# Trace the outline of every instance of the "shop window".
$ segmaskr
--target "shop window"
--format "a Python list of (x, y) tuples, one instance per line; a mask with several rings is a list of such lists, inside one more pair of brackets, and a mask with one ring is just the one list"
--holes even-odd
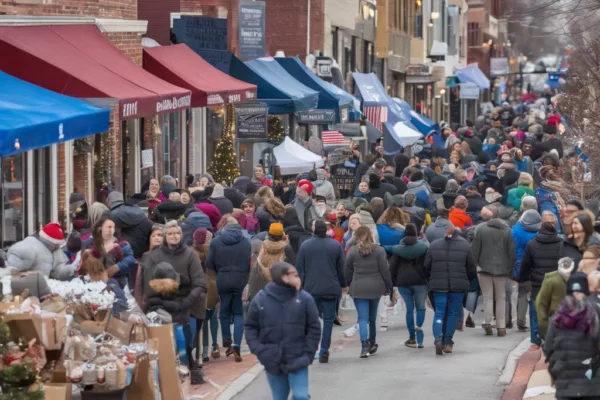
[(163, 167), (164, 175), (170, 175), (178, 180), (178, 182), (181, 182), (181, 151), (182, 147), (181, 126), (181, 119), (180, 112), (163, 115), (163, 126), (162, 130), (163, 146)]
[(24, 157), (21, 153), (13, 156), (5, 157), (2, 163), (2, 183), (3, 211), (2, 229), (3, 247), (6, 248), (24, 238), (24, 184), (23, 180), (24, 174)]
[[(212, 161), (217, 142), (220, 140), (225, 121), (225, 116), (226, 112), (224, 107), (208, 107), (206, 115), (206, 146), (207, 166), (209, 166)], [(200, 172), (206, 172), (205, 170)]]

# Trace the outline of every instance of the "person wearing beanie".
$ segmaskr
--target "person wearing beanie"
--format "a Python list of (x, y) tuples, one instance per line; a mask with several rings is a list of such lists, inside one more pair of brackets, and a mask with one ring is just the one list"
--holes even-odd
[(543, 281), (535, 302), (535, 307), (537, 314), (538, 328), (540, 336), (545, 339), (547, 332), (550, 319), (557, 311), (560, 304), (566, 295), (566, 285), (571, 275), (575, 270), (575, 263), (571, 258), (565, 257), (558, 260), (558, 270), (546, 274)]
[(314, 355), (318, 348), (321, 335), (321, 328), (318, 309), (311, 295), (302, 289), (300, 277), (296, 269), (290, 264), (280, 261), (274, 263), (269, 272), (273, 280), (250, 302), (245, 324), (246, 340), (251, 352), (256, 355), (260, 363), (264, 366), (271, 391), (274, 399), (287, 399), (291, 390), (294, 399), (310, 399), (308, 369), (314, 359)]
[(209, 230), (212, 230), (212, 225), (209, 217), (202, 212), (195, 208), (191, 208), (185, 212), (185, 219), (179, 223), (183, 233), (183, 240), (184, 244), (190, 246), (194, 245), (194, 235), (196, 231), (201, 228)]
[(424, 226), (425, 228), (431, 224), (431, 218), (428, 212), (424, 208), (416, 206), (417, 196), (413, 193), (407, 192), (404, 197), (404, 206), (400, 209), (408, 214), (409, 214), (411, 223), (415, 224), (420, 233)]
[(74, 262), (77, 256), (77, 253), (81, 252), (82, 247), (82, 243), (81, 236), (78, 231), (74, 230), (69, 234), (64, 251), (70, 263)]
[[(526, 246), (538, 233), (542, 224), (542, 216), (535, 210), (526, 210), (519, 220), (512, 228), (511, 233), (515, 242), (516, 256), (513, 271), (513, 280), (519, 280), (521, 262)], [(528, 300), (531, 294), (531, 282), (523, 282), (518, 284), (517, 321), (518, 330), (523, 332), (527, 331), (526, 321), (528, 304)], [(507, 297), (507, 328), (512, 329), (512, 304), (511, 297)]]
[(342, 294), (342, 288), (347, 287), (344, 275), (344, 252), (340, 243), (327, 236), (327, 228), (325, 222), (321, 220), (315, 220), (312, 225), (314, 236), (304, 242), (300, 246), (296, 260), (296, 268), (301, 279), (304, 290), (311, 294), (315, 300), (319, 313), (323, 315), (323, 330), (319, 359), (320, 363), (328, 363), (333, 324), (336, 317), (338, 300)]
[(508, 193), (507, 204), (511, 206), (516, 210), (521, 210), (521, 199), (525, 196), (531, 196), (535, 197), (535, 192), (533, 189), (533, 179), (530, 174), (525, 173), (521, 173), (518, 182), (518, 187), (509, 190)]
[(69, 200), (69, 210), (72, 222), (73, 228), (81, 233), (82, 230), (84, 230), (86, 221), (88, 217), (88, 206), (84, 196), (79, 193), (75, 192), (70, 195)]
[[(392, 184), (387, 183), (381, 180), (381, 176), (371, 171), (368, 175), (369, 191), (371, 195), (371, 198), (378, 197), (383, 199), (386, 193), (390, 192), (393, 196), (398, 193), (398, 189)], [(361, 183), (363, 179), (361, 176)]]
[(494, 316), (494, 302), (495, 304), (495, 311), (497, 334), (501, 337), (506, 335), (506, 290), (508, 282), (512, 280), (514, 275), (513, 270), (515, 262), (515, 243), (512, 236), (510, 226), (496, 216), (498, 211), (494, 208), (489, 208), (492, 218), (478, 227), (472, 244), (473, 258), (477, 266), (479, 283), (484, 297), (484, 316), (485, 320), (483, 326), (486, 335), (493, 335), (491, 322)]
[(468, 201), (465, 196), (459, 195), (454, 202), (454, 207), (451, 208), (449, 215), (449, 220), (456, 228), (463, 229), (468, 226), (472, 226), (473, 222), (471, 218), (467, 213), (466, 210), (468, 206)]
[[(425, 304), (428, 291), (427, 288), (427, 282), (424, 277), (423, 268), (426, 253), (428, 249), (428, 245), (423, 242), (418, 241), (418, 232), (417, 228), (414, 224), (410, 223), (406, 225), (404, 237), (398, 245), (392, 247), (392, 257), (389, 262), (390, 270), (393, 284), (398, 290), (404, 301), (407, 307), (406, 314), (406, 325), (409, 332), (409, 338), (403, 345), (413, 348), (424, 348), (424, 338), (423, 327), (426, 309)], [(416, 312), (416, 324), (415, 321), (415, 310)]]
[(221, 214), (222, 215), (228, 214), (233, 212), (233, 204), (229, 199), (224, 196), (224, 187), (220, 184), (215, 184), (211, 195), (208, 199), (208, 202), (215, 205)]
[(11, 267), (21, 272), (38, 271), (46, 277), (48, 277), (59, 280), (69, 280), (73, 277), (80, 260), (80, 251), (77, 255), (74, 261), (70, 262), (67, 256), (61, 247), (65, 244), (65, 239), (61, 226), (57, 223), (49, 223), (43, 227), (40, 231), (11, 246), (6, 253), (6, 263), (7, 267)]
[(293, 202), (292, 205), (295, 215), (292, 219), (295, 221), (297, 220), (299, 225), (306, 230), (311, 230), (310, 221), (318, 218), (318, 214), (311, 198), (313, 187), (312, 183), (308, 179), (303, 179), (298, 182), (296, 189), (296, 197)]
[(149, 220), (146, 212), (142, 209), (136, 206), (124, 203), (123, 193), (112, 191), (108, 197), (108, 206), (110, 210), (110, 217), (120, 229), (122, 239), (128, 242), (131, 246), (135, 258), (141, 258), (148, 248), (148, 239), (152, 230), (153, 222)]
[(537, 235), (526, 245), (521, 262), (520, 271), (518, 282), (526, 282), (530, 281), (532, 288), (529, 305), (531, 342), (539, 346), (541, 342), (538, 331), (538, 321), (535, 303), (543, 281), (546, 274), (556, 271), (558, 267), (558, 262), (561, 257), (561, 249), (562, 239), (557, 233), (555, 224), (551, 222), (543, 222)]

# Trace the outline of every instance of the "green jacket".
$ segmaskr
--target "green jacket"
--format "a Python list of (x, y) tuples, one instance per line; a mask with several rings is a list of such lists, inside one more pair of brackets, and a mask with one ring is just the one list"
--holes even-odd
[(526, 186), (519, 186), (509, 190), (508, 195), (507, 201), (507, 205), (512, 206), (515, 210), (519, 211), (521, 207), (521, 201), (524, 196), (531, 196), (535, 197), (535, 191)]
[(566, 295), (566, 282), (557, 270), (546, 274), (539, 292), (535, 300), (535, 305), (537, 313), (539, 332), (541, 336), (545, 338), (548, 328), (550, 318), (555, 314), (558, 309), (560, 304)]

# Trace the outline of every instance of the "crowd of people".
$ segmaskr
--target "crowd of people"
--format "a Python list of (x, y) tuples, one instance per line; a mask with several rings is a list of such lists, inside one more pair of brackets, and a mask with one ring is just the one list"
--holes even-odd
[[(243, 338), (265, 368), (275, 399), (286, 399), (291, 389), (296, 399), (308, 399), (308, 367), (316, 358), (321, 363), (329, 363), (333, 326), (348, 321), (340, 312), (340, 299), (349, 294), (356, 307), (362, 359), (378, 352), (377, 330), (387, 331), (387, 309), (401, 298), (406, 307), (407, 348), (423, 349), (426, 345), (425, 319), (428, 302), (434, 314), (431, 336), (437, 356), (454, 353), (455, 331), (474, 327), (478, 295), (483, 295), (482, 335), (505, 337), (508, 330), (530, 331), (532, 344), (544, 347), (559, 398), (598, 398), (600, 392), (596, 370), (600, 359), (598, 311), (600, 243), (594, 213), (577, 200), (561, 177), (573, 171), (572, 154), (565, 155), (558, 129), (562, 118), (550, 108), (515, 118), (508, 103), (455, 130), (445, 125), (416, 146), (395, 155), (385, 154), (381, 146), (363, 156), (354, 147), (347, 151), (343, 166), (356, 169), (354, 188), (342, 199), (330, 176), (334, 166), (304, 172), (288, 182), (274, 181), (259, 164), (251, 177), (240, 176), (228, 187), (207, 174), (190, 177), (183, 186), (170, 176), (150, 180), (141, 194), (126, 200), (122, 193), (106, 188), (100, 201), (89, 205), (81, 194), (74, 193), (70, 200), (73, 229), (66, 238), (59, 224), (48, 224), (36, 234), (8, 248), (5, 266), (21, 271), (37, 271), (45, 277), (62, 280), (86, 278), (105, 281), (116, 293), (122, 307), (112, 309), (115, 315), (134, 306), (128, 318), (141, 324), (146, 313), (156, 311), (168, 322), (184, 325), (191, 371), (201, 371), (201, 364), (221, 356), (221, 351), (239, 362)], [(104, 266), (105, 274), (90, 273), (98, 263)]]

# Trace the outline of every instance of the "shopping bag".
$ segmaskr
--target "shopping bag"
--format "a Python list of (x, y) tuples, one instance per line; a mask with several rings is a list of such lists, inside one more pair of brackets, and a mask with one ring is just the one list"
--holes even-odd
[(466, 295), (465, 308), (466, 310), (472, 313), (475, 313), (477, 305), (478, 297), (478, 292), (468, 292), (467, 297)]
[(136, 366), (131, 384), (128, 386), (126, 394), (128, 400), (149, 400), (155, 398), (155, 387), (153, 379), (153, 372), (151, 368), (149, 356), (145, 354), (137, 358)]
[(175, 348), (176, 346), (173, 325), (163, 325), (159, 326), (147, 326), (147, 335), (149, 339), (157, 339), (158, 347), (158, 355), (159, 365), (158, 369), (160, 385), (160, 391), (163, 399), (174, 400), (184, 400), (181, 388), (180, 380), (177, 369)]
[(129, 345), (132, 340), (135, 324), (125, 322), (113, 316), (110, 319), (106, 328), (106, 332), (116, 339), (117, 339), (124, 345)]

